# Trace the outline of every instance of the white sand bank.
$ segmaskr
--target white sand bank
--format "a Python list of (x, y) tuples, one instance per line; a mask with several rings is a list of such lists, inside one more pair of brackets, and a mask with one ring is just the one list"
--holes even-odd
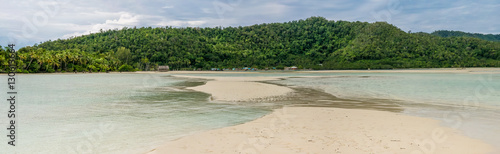
[(289, 93), (293, 92), (293, 90), (289, 88), (275, 85), (256, 82), (254, 81), (260, 81), (279, 80), (279, 78), (267, 77), (251, 77), (253, 78), (245, 77), (197, 77), (187, 76), (173, 75), (179, 77), (185, 77), (196, 78), (209, 79), (206, 84), (201, 86), (187, 88), (194, 90), (211, 94), (211, 100), (230, 101), (247, 101), (266, 98), (283, 96)]
[[(267, 153), (271, 154), (280, 153), (405, 153), (419, 154), (421, 153), (466, 154), (472, 153), (477, 154), (493, 152), (493, 147), (479, 140), (469, 138), (455, 130), (439, 125), (439, 121), (431, 119), (404, 115), (399, 113), (356, 109), (323, 108), (317, 107), (285, 107), (275, 111), (271, 114), (250, 122), (243, 124), (200, 133), (169, 142), (151, 151), (150, 154), (191, 153)], [(215, 99), (229, 101), (239, 101), (287, 94), (293, 90), (289, 88), (254, 82), (258, 81), (275, 80), (279, 78), (257, 77), (193, 77), (198, 78), (210, 79), (206, 85), (198, 86), (191, 89), (212, 94)], [(181, 78), (190, 76), (177, 76)]]
[(454, 154), (487, 153), (492, 151), (492, 147), (478, 140), (468, 138), (449, 128), (440, 126), (438, 121), (430, 119), (403, 115), (397, 113), (377, 111), (329, 108), (297, 107), (287, 107), (276, 110), (271, 114), (251, 122), (235, 126), (210, 131), (189, 136), (170, 142), (151, 151), (150, 154), (165, 153), (267, 153), (271, 154), (280, 153), (397, 153), (433, 153)]

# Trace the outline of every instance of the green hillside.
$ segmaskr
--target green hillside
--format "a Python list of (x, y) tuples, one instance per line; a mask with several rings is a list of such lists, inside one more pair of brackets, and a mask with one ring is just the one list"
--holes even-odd
[[(61, 40), (48, 41), (31, 47), (24, 47), (19, 50), (19, 71), (29, 72), (82, 71), (117, 71), (121, 68), (124, 71), (136, 69), (143, 70), (148, 70), (158, 65), (168, 65), (174, 69), (187, 69), (192, 70), (196, 68), (206, 69), (217, 68), (252, 67), (256, 68), (296, 66), (300, 68), (327, 69), (368, 69), (458, 67), (500, 67), (500, 42), (493, 42), (471, 37), (453, 37), (445, 38), (425, 33), (415, 33), (409, 34), (392, 25), (383, 22), (371, 23), (363, 22), (329, 21), (321, 17), (312, 17), (307, 19), (282, 23), (261, 24), (242, 27), (188, 28), (174, 28), (170, 27), (154, 28), (149, 27), (139, 28), (124, 28), (120, 30), (108, 30), (93, 34)], [(5, 51), (0, 56), (6, 57)]]
[(473, 33), (469, 33), (458, 31), (439, 30), (432, 33), (430, 34), (443, 37), (470, 37), (477, 38), (490, 41), (495, 41), (500, 42), (500, 34), (495, 35), (493, 34), (485, 34)]

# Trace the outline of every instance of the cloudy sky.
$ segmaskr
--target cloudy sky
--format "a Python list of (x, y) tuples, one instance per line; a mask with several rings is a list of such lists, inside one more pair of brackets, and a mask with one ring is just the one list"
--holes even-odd
[(478, 33), (487, 33), (500, 34), (500, 1), (494, 0), (376, 0), (105, 0), (16, 0), (2, 1), (0, 7), (0, 45), (5, 46), (9, 43), (15, 43), (17, 48), (45, 41), (98, 32), (101, 28), (102, 30), (129, 27), (161, 27), (165, 26), (184, 27), (244, 26), (263, 23), (280, 22), (303, 19), (313, 16), (321, 16), (330, 20), (361, 21), (371, 22), (380, 21), (385, 21), (398, 27), (405, 31), (416, 31), (431, 32), (438, 30), (455, 30)]

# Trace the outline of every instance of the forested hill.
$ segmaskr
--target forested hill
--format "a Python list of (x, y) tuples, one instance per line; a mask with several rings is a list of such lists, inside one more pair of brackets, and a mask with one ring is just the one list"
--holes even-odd
[(497, 35), (491, 34), (485, 34), (473, 33), (469, 33), (458, 31), (439, 30), (432, 33), (430, 34), (443, 37), (472, 37), (490, 41), (495, 41), (500, 42), (500, 34), (495, 34)]
[(331, 21), (321, 17), (312, 17), (307, 19), (282, 23), (261, 24), (242, 27), (188, 28), (174, 28), (170, 27), (158, 28), (124, 28), (120, 30), (108, 30), (93, 34), (62, 40), (48, 41), (32, 47), (26, 47), (19, 50), (20, 61), (19, 65), (20, 71), (37, 72), (72, 71), (89, 71), (144, 70), (148, 70), (158, 65), (168, 65), (174, 69), (184, 69), (191, 70), (199, 68), (203, 69), (218, 68), (251, 67), (257, 68), (295, 66), (302, 68), (325, 69), (368, 69), (458, 67), (500, 67), (500, 42), (494, 42), (468, 37), (456, 37), (444, 38), (425, 33), (407, 33), (394, 26), (384, 22), (371, 23), (363, 22)]

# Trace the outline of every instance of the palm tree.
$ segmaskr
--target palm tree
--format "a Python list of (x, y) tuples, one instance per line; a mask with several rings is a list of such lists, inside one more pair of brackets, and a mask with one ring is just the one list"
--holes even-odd
[(45, 55), (40, 55), (37, 59), (38, 64), (39, 62), (40, 68), (43, 68), (40, 66), (43, 66), (43, 64), (46, 60), (44, 59), (46, 59)]
[(74, 52), (71, 52), (72, 57), (71, 61), (72, 59), (73, 65), (75, 65), (75, 62), (79, 62), (80, 60), (80, 56), (78, 52), (76, 51), (72, 51)]
[(54, 63), (54, 58), (53, 54), (50, 53), (52, 52), (46, 52), (44, 55), (46, 62), (45, 60), (46, 64), (46, 71), (47, 71), (51, 68), (49, 67), (53, 67)]
[(32, 49), (30, 49), (29, 54), (29, 56), (31, 59), (28, 65), (25, 69), (28, 70), (30, 67), (34, 59), (38, 59), (39, 57), (39, 55)]
[[(19, 59), (22, 63), (23, 62), (27, 59), (28, 55), (27, 57), (26, 53), (20, 53), (21, 54), (18, 54)], [(25, 67), (20, 67), (23, 68)]]
[(59, 51), (58, 53), (52, 54), (50, 54), (54, 56), (51, 56), (55, 59), (53, 61), (54, 65), (54, 69), (57, 70), (59, 69), (59, 67), (62, 63), (63, 56)]
[(19, 54), (18, 53), (18, 57), (21, 58), (19, 59), (23, 61), (27, 59), (27, 55), (23, 53)]

